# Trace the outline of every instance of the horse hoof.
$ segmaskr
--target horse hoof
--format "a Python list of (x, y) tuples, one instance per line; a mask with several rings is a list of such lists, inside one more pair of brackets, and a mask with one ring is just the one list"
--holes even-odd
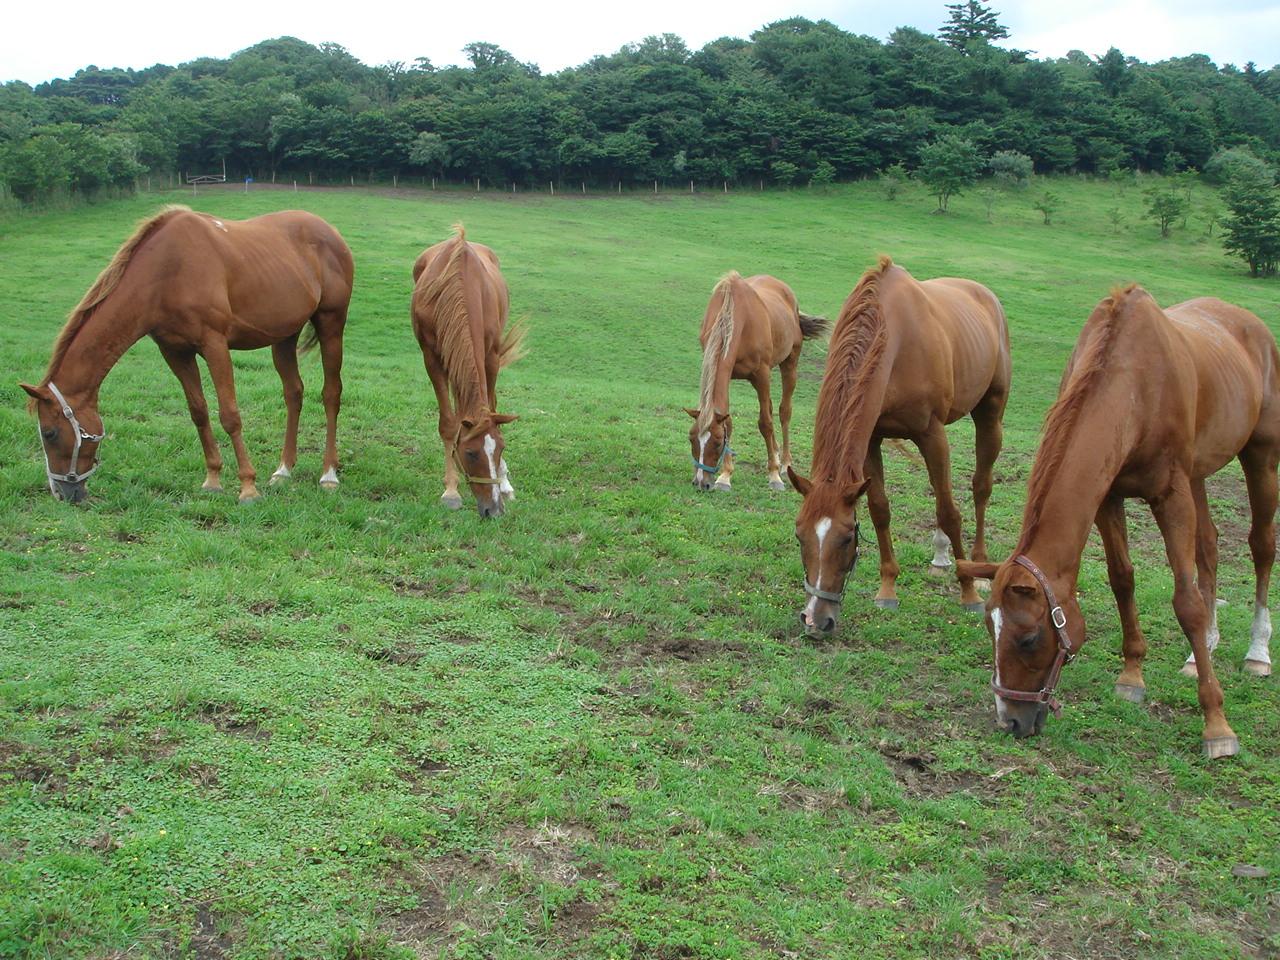
[(1124, 683), (1116, 683), (1114, 689), (1116, 696), (1123, 700), (1134, 703), (1143, 703), (1145, 696), (1145, 687)]
[(1243, 664), (1245, 672), (1258, 677), (1266, 677), (1271, 675), (1271, 664), (1251, 659), (1246, 659)]
[(780, 481), (769, 481), (769, 488), (773, 491), (780, 492), (785, 491), (786, 485)]
[(1216, 738), (1207, 738), (1202, 741), (1204, 756), (1209, 759), (1215, 759), (1237, 755), (1240, 750), (1238, 736), (1233, 735)]
[(340, 485), (339, 481), (335, 479), (336, 480), (321, 480), (319, 486), (323, 489), (329, 491), (337, 490)]
[(220, 483), (211, 483), (207, 481), (201, 485), (201, 490), (205, 492), (216, 493), (223, 493), (223, 488)]
[(876, 598), (873, 602), (876, 607), (886, 610), (898, 610), (900, 605), (899, 599), (893, 598)]
[(242, 505), (253, 504), (261, 499), (260, 495), (256, 490), (249, 494), (242, 494), (239, 498), (239, 503)]
[(715, 491), (724, 492), (731, 492), (731, 484), (718, 482), (713, 485), (712, 489)]
[(940, 578), (949, 577), (953, 575), (953, 567), (949, 565), (947, 566), (941, 566), (930, 563), (928, 570), (928, 575), (933, 577)]
[(1198, 678), (1198, 673), (1196, 665), (1193, 660), (1184, 663), (1180, 671), (1182, 675), (1191, 678)]
[(462, 498), (456, 494), (452, 496), (446, 494), (441, 496), (441, 504), (448, 509), (453, 510), (457, 510), (461, 508), (462, 504)]
[(973, 603), (967, 603), (963, 604), (965, 611), (972, 613), (981, 613), (985, 612), (985, 602), (981, 601), (978, 601)]
[(275, 486), (288, 480), (291, 478), (291, 470), (282, 464), (271, 476), (269, 480), (269, 485)]

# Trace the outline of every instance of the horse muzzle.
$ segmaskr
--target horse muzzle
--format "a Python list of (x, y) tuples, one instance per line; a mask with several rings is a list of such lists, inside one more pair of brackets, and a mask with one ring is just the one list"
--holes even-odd
[(997, 722), (999, 727), (1019, 740), (1038, 735), (1042, 732), (1048, 712), (1048, 705), (1044, 703), (1023, 703), (999, 699), (997, 709)]
[(50, 478), (50, 491), (56, 499), (74, 504), (80, 503), (88, 497), (86, 480), (70, 481)]

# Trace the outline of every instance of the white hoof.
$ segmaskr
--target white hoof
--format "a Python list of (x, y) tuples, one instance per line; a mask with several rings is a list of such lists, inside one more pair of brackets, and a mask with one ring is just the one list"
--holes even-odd
[(712, 490), (723, 492), (731, 492), (731, 487), (730, 483), (717, 481), (713, 486)]
[(1194, 658), (1189, 658), (1183, 665), (1180, 671), (1183, 675), (1192, 678), (1196, 678), (1198, 675), (1196, 664)]
[(291, 479), (291, 472), (286, 465), (281, 464), (271, 476), (269, 480), (269, 485), (277, 485)]
[(1246, 659), (1243, 665), (1245, 672), (1258, 677), (1266, 677), (1271, 675), (1271, 664), (1269, 663), (1251, 659)]
[(453, 510), (457, 510), (461, 508), (462, 504), (462, 498), (458, 493), (450, 494), (446, 493), (441, 496), (440, 500), (442, 505), (448, 509)]
[(339, 487), (339, 480), (335, 468), (331, 467), (321, 477), (319, 483), (322, 488), (331, 490)]

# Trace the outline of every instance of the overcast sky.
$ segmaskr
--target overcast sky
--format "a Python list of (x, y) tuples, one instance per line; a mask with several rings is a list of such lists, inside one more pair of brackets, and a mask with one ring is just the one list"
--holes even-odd
[[(288, 34), (313, 43), (336, 41), (368, 65), (427, 56), (437, 66), (463, 62), (461, 46), (476, 39), (495, 43), (547, 72), (573, 66), (651, 34), (676, 33), (694, 49), (723, 35), (745, 37), (764, 24), (795, 15), (828, 20), (849, 31), (884, 39), (899, 25), (933, 32), (946, 20), (945, 0), (843, 0), (736, 0), (731, 4), (709, 4), (686, 0), (651, 0), (630, 4), (573, 3), (562, 0), (474, 3), (390, 0), (366, 6), (329, 0), (269, 0), (265, 3), (126, 2), (121, 4), (68, 0), (49, 6), (17, 0), (7, 9), (0, 34), (0, 81), (19, 79), (32, 84), (70, 75), (83, 66), (142, 68), (157, 63), (176, 64), (202, 56), (223, 57), (265, 39)], [(1230, 4), (1191, 0), (999, 0), (991, 5), (1011, 32), (1007, 45), (1031, 51), (1038, 57), (1057, 57), (1074, 48), (1098, 56), (1112, 45), (1147, 62), (1202, 52), (1219, 64), (1255, 62), (1264, 69), (1280, 63), (1280, 0), (1231, 0)]]

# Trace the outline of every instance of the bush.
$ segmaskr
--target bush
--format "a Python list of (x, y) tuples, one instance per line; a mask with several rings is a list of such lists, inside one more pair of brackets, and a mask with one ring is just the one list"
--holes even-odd
[(1019, 187), (1027, 186), (1033, 174), (1033, 160), (1028, 156), (1016, 151), (999, 151), (993, 155), (989, 163), (990, 170), (995, 179), (1003, 185)]
[(825, 160), (821, 160), (817, 164), (809, 182), (810, 186), (817, 186), (824, 187), (829, 185), (834, 182), (836, 171), (833, 165)]
[(1273, 175), (1269, 170), (1260, 174), (1256, 171), (1240, 174), (1232, 178), (1224, 192), (1224, 198), (1230, 214), (1222, 219), (1223, 245), (1228, 252), (1237, 254), (1249, 264), (1251, 276), (1274, 276), (1280, 261), (1280, 198)]
[(1236, 177), (1244, 175), (1260, 177), (1271, 169), (1267, 163), (1255, 155), (1246, 147), (1234, 147), (1227, 149), (1221, 149), (1214, 153), (1204, 166), (1203, 173), (1206, 180), (1216, 184), (1226, 184)]
[(908, 173), (904, 165), (900, 163), (895, 163), (881, 172), (879, 180), (884, 190), (886, 199), (891, 201), (895, 199), (908, 182)]

